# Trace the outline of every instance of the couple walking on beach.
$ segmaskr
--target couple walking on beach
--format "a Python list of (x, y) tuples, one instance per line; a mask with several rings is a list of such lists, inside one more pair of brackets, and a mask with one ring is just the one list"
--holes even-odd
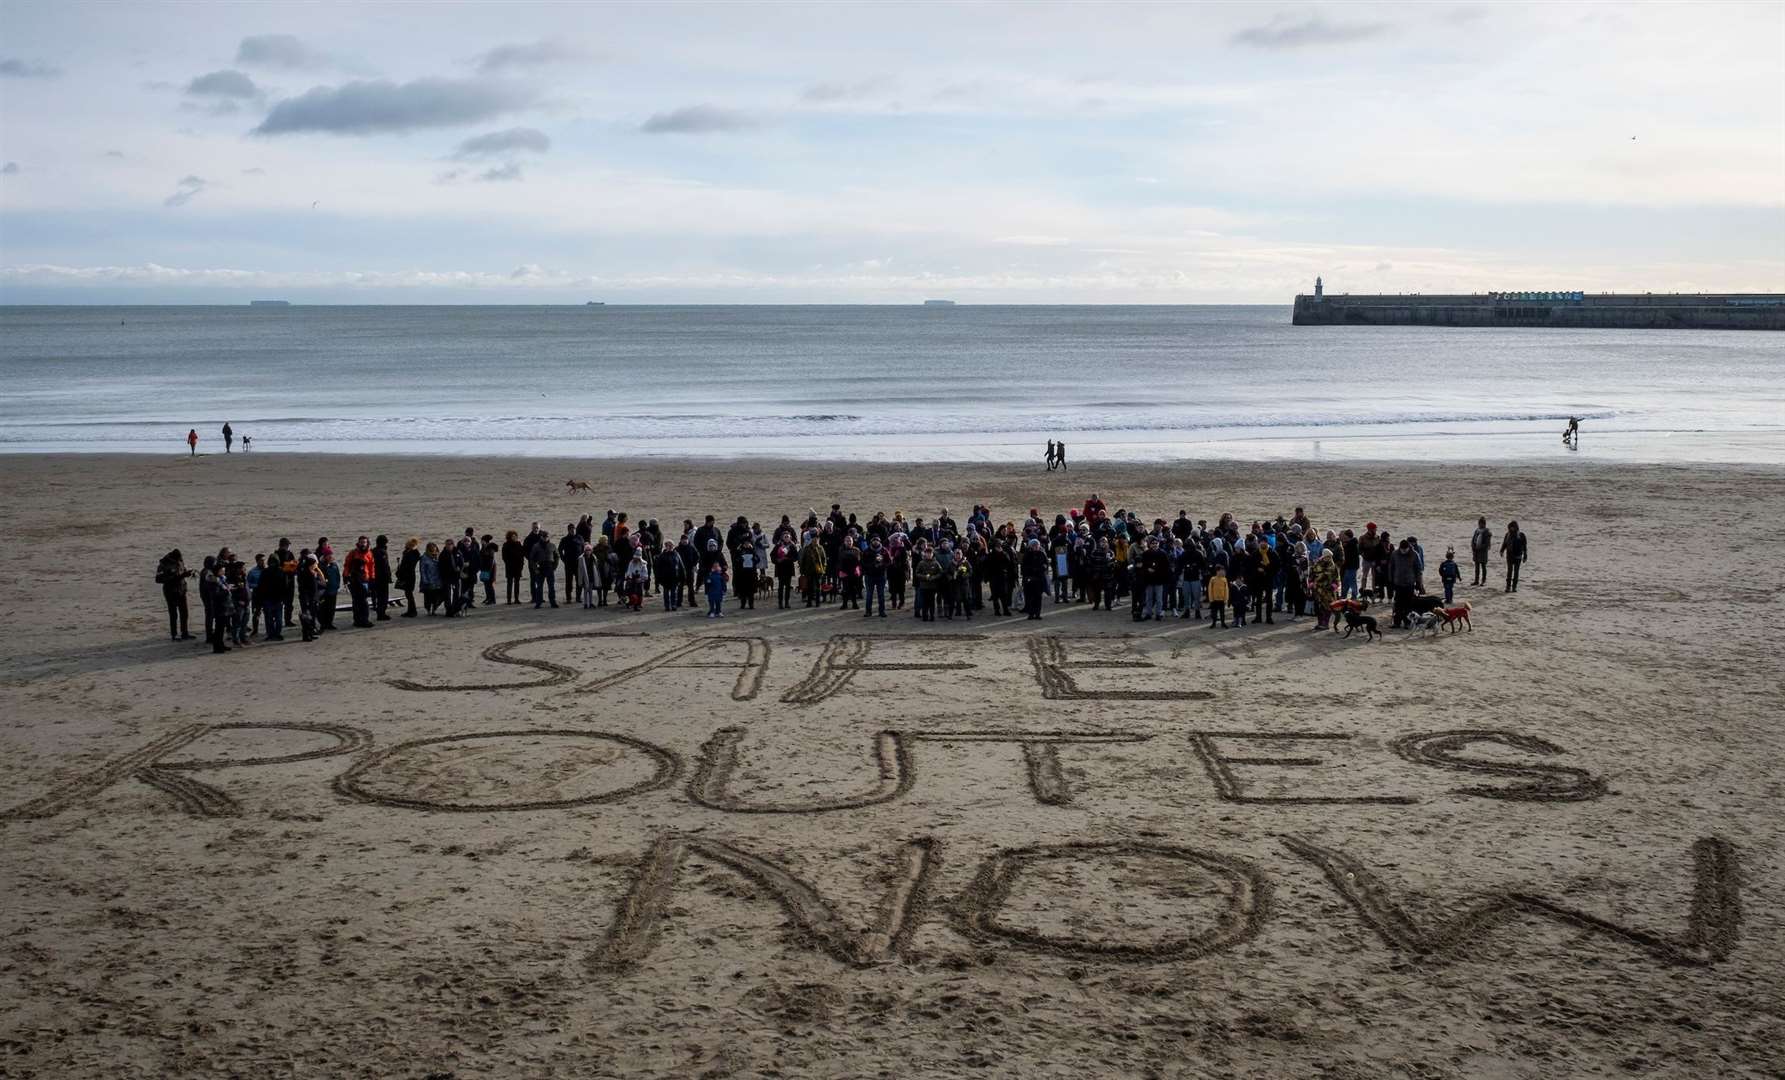
[(1062, 441), (1048, 440), (1045, 459), (1047, 471), (1053, 471), (1057, 468), (1064, 470), (1066, 466), (1066, 444)]

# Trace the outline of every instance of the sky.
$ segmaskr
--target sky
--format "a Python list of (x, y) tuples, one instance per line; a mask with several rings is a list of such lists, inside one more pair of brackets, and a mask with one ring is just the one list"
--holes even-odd
[(1785, 291), (1785, 4), (964, 4), (92, 3), (0, 3), (0, 303), (239, 303), (254, 297), (337, 303), (903, 303), (938, 297), (980, 303), (1286, 303), (1322, 275), (1330, 292), (1436, 292), (1529, 289)]

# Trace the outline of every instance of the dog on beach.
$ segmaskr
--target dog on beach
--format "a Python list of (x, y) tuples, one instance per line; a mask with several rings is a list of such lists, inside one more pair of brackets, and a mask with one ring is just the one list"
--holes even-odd
[(1425, 615), (1438, 610), (1444, 605), (1441, 598), (1431, 595), (1420, 595), (1413, 598), (1409, 606), (1409, 611), (1414, 614)]
[(1345, 609), (1342, 613), (1346, 628), (1344, 636), (1349, 638), (1356, 629), (1363, 628), (1366, 633), (1366, 642), (1373, 638), (1378, 638), (1382, 636), (1378, 627), (1378, 620), (1374, 617), (1360, 614), (1357, 610)]
[(1413, 614), (1409, 616), (1413, 628), (1421, 630), (1429, 634), (1435, 634), (1444, 623), (1441, 611), (1432, 611), (1421, 614)]
[(583, 493), (592, 494), (592, 487), (588, 482), (576, 480), (567, 480), (567, 486), (570, 494)]
[(1456, 607), (1442, 608), (1435, 613), (1441, 618), (1442, 624), (1453, 633), (1457, 632), (1459, 626), (1466, 627), (1471, 633), (1473, 628), (1470, 616), (1472, 605), (1466, 601)]
[(1329, 611), (1335, 616), (1331, 621), (1332, 630), (1335, 634), (1339, 633), (1341, 620), (1339, 616), (1362, 613), (1369, 605), (1367, 600), (1347, 598), (1342, 598), (1332, 602), (1329, 606)]

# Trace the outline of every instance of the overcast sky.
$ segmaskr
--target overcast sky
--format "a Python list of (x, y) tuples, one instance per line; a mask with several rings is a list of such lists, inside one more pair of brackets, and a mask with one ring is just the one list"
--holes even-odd
[(12, 302), (237, 302), (253, 296), (344, 302), (908, 302), (929, 297), (1028, 303), (1285, 303), (1322, 273), (1332, 291), (1461, 291), (1501, 288), (1785, 291), (1785, 4), (885, 5), (142, 3), (0, 3), (0, 299)]

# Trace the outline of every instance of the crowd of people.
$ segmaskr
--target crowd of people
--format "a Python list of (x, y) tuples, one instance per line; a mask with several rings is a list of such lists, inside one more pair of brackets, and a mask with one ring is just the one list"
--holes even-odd
[[(943, 509), (933, 519), (875, 512), (865, 523), (833, 503), (827, 516), (812, 510), (799, 522), (785, 515), (769, 530), (743, 516), (722, 527), (712, 515), (672, 530), (610, 510), (600, 522), (586, 515), (557, 535), (535, 522), (526, 534), (508, 530), (501, 540), (468, 527), (456, 538), (438, 542), (411, 537), (396, 551), (386, 536), (360, 536), (339, 561), (328, 537), (298, 549), (283, 537), (273, 551), (244, 559), (226, 547), (192, 570), (179, 549), (166, 553), (157, 569), (173, 639), (190, 641), (188, 592), (195, 577), (207, 641), (217, 653), (258, 640), (279, 641), (294, 626), (306, 642), (333, 630), (343, 587), (350, 596), (351, 626), (365, 629), (396, 617), (461, 617), (480, 605), (496, 605), (500, 577), (506, 604), (642, 608), (649, 598), (671, 613), (704, 600), (707, 619), (768, 600), (780, 609), (833, 607), (883, 619), (905, 609), (921, 621), (972, 619), (990, 605), (992, 615), (1041, 619), (1046, 601), (1113, 612), (1121, 603), (1135, 621), (1207, 618), (1211, 628), (1311, 618), (1324, 630), (1342, 598), (1391, 604), (1396, 627), (1409, 627), (1414, 600), (1434, 584), (1450, 605), (1463, 574), (1454, 549), (1429, 573), (1425, 548), (1414, 535), (1395, 538), (1372, 522), (1356, 528), (1317, 528), (1299, 506), (1292, 515), (1244, 523), (1227, 513), (1216, 521), (1152, 518), (1119, 508), (1112, 513), (1095, 492), (1080, 506), (1047, 520), (1033, 507), (1022, 520), (994, 525), (991, 508), (976, 504), (962, 522)], [(1515, 592), (1530, 548), (1516, 521), (1497, 535), (1481, 517), (1468, 543), (1473, 586), (1485, 586), (1495, 549), (1505, 563), (1505, 592)]]

